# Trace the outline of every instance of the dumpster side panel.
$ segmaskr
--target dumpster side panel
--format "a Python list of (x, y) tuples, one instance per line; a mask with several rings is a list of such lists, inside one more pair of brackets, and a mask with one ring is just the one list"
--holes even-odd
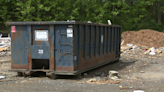
[(69, 26), (71, 25), (55, 25), (55, 55), (56, 67), (55, 71), (74, 71), (73, 56), (74, 43), (72, 42), (74, 42), (73, 39), (73, 25)]
[(11, 69), (27, 69), (27, 52), (28, 44), (27, 42), (29, 41), (28, 37), (29, 35), (27, 30), (27, 26), (16, 26), (16, 32), (11, 33), (11, 53), (12, 51), (11, 56)]
[(99, 66), (110, 62), (115, 61), (119, 59), (120, 49), (121, 31), (121, 27), (111, 26), (107, 26), (89, 25), (78, 25), (78, 27), (76, 31), (79, 31), (79, 35), (78, 36), (79, 40), (78, 45), (79, 50), (78, 55), (79, 53), (78, 60), (78, 70), (82, 71), (84, 70), (91, 69), (93, 67)]

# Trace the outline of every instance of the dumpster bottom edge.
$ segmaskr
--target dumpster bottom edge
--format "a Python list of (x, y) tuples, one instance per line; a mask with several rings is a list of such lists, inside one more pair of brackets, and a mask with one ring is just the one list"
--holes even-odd
[(15, 72), (27, 72), (25, 71), (35, 72), (39, 71), (46, 72), (52, 72), (56, 74), (57, 75), (76, 75), (87, 71), (91, 70), (95, 68), (97, 68), (106, 64), (119, 60), (119, 58), (115, 58), (115, 59), (109, 61), (95, 66), (82, 70), (74, 71), (54, 71), (39, 69), (32, 70), (22, 69), (11, 69), (8, 71)]
[(97, 68), (106, 64), (108, 64), (115, 61), (119, 60), (119, 56), (118, 58), (116, 58), (107, 62), (94, 66), (93, 67), (82, 70), (74, 71), (69, 71), (71, 72), (67, 71), (55, 71), (55, 74), (60, 75), (76, 75), (87, 71), (92, 70), (92, 69)]

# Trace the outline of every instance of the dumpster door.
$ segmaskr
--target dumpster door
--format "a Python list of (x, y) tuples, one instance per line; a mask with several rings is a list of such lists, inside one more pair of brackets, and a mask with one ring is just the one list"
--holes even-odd
[(27, 30), (27, 26), (11, 26), (11, 69), (27, 69), (27, 50), (29, 39), (29, 35)]
[(49, 70), (54, 71), (54, 65), (55, 67), (54, 60), (54, 25), (33, 25), (32, 28), (32, 37), (31, 54), (32, 64), (31, 69), (36, 69)]
[(57, 25), (59, 26), (55, 26), (55, 51), (56, 67), (56, 71), (73, 71), (73, 29), (71, 26), (69, 29), (67, 25), (59, 25), (61, 26)]

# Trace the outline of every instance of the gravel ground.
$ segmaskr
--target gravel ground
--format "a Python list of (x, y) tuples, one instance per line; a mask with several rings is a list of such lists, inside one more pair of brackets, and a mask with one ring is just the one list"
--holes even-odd
[[(164, 60), (164, 54), (160, 54), (153, 56), (148, 55), (144, 55), (143, 52), (131, 52), (126, 51), (121, 54), (121, 58), (118, 62), (114, 62), (109, 64), (92, 70), (87, 72), (86, 71), (87, 75), (82, 75), (82, 77), (81, 78), (77, 78), (70, 76), (59, 76), (59, 79), (55, 80), (45, 77), (45, 74), (38, 73), (39, 76), (35, 76), (35, 75), (28, 77), (25, 78), (17, 75), (15, 72), (9, 72), (10, 66), (10, 56), (6, 56), (0, 57), (0, 75), (6, 76), (6, 78), (0, 80), (0, 92), (132, 92), (135, 90), (143, 90), (146, 92), (164, 92), (164, 63), (163, 58)], [(94, 84), (96, 83), (86, 83), (89, 79), (96, 78), (100, 80), (102, 80), (107, 79), (109, 70), (115, 70), (119, 72), (119, 78), (121, 79), (120, 83), (116, 84), (117, 83), (106, 83), (105, 81), (100, 83)], [(121, 85), (123, 87), (120, 89)]]

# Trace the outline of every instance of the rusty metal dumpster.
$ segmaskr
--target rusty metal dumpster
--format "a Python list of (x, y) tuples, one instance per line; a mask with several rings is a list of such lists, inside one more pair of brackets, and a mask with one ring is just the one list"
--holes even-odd
[(120, 56), (120, 47), (122, 27), (117, 25), (98, 24), (92, 23), (86, 23), (74, 21), (47, 21), (39, 22), (7, 22), (6, 24), (11, 26), (11, 71), (19, 72), (17, 74), (29, 75), (33, 72), (41, 71), (46, 72), (47, 76), (51, 76), (53, 79), (57, 75), (73, 75), (80, 74), (86, 71), (103, 65), (118, 60)]

